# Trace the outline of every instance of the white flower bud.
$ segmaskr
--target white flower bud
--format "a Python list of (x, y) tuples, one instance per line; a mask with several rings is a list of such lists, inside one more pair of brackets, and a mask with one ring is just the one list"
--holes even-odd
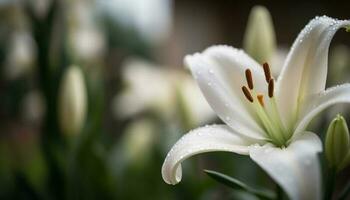
[(350, 152), (350, 144), (348, 127), (346, 121), (342, 116), (338, 115), (331, 123), (328, 128), (326, 137), (325, 142), (325, 149), (326, 157), (330, 167), (340, 170), (344, 168), (349, 162), (346, 161), (348, 156)]
[(125, 131), (125, 134), (123, 140), (123, 148), (124, 154), (126, 161), (135, 166), (135, 167), (139, 166), (143, 166), (148, 161), (154, 146), (157, 136), (157, 130), (155, 124), (151, 120), (147, 119), (140, 119), (129, 125)]
[(254, 59), (260, 63), (267, 62), (271, 62), (272, 57), (275, 52), (276, 48), (276, 38), (272, 20), (271, 16), (269, 12), (264, 6), (260, 6), (253, 7), (249, 17), (247, 25), (243, 43), (243, 47), (247, 53), (253, 57)]
[(60, 127), (62, 132), (68, 135), (77, 134), (80, 132), (85, 120), (87, 107), (87, 99), (86, 88), (84, 80), (84, 76), (80, 68), (76, 66), (70, 66), (66, 71), (61, 82), (60, 90), (59, 103), (59, 117)]

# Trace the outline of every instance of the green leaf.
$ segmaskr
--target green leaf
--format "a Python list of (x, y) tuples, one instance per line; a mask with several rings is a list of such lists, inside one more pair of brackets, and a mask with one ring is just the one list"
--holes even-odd
[(275, 195), (273, 192), (269, 191), (264, 191), (253, 188), (242, 182), (236, 179), (222, 173), (210, 170), (204, 170), (206, 174), (215, 180), (231, 188), (238, 190), (242, 190), (252, 194), (261, 199), (266, 200), (270, 200), (275, 199)]

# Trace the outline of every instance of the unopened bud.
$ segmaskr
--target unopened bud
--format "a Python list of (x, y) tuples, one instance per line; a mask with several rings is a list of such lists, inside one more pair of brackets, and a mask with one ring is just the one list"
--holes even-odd
[(271, 61), (272, 57), (276, 50), (276, 38), (272, 20), (271, 16), (269, 12), (264, 6), (260, 6), (253, 7), (249, 16), (243, 43), (243, 47), (247, 53), (260, 63), (267, 62)]
[(67, 68), (67, 69), (64, 75), (60, 86), (59, 107), (59, 119), (61, 131), (67, 135), (78, 134), (81, 130), (85, 120), (86, 115), (87, 103), (87, 99), (86, 88), (83, 74), (80, 68), (76, 66), (71, 66)]
[(334, 168), (339, 171), (340, 170), (344, 168), (348, 164), (349, 164), (350, 147), (349, 134), (348, 127), (345, 119), (340, 115), (338, 115), (331, 123), (328, 128), (325, 143), (325, 151), (327, 160), (329, 164), (329, 167)]

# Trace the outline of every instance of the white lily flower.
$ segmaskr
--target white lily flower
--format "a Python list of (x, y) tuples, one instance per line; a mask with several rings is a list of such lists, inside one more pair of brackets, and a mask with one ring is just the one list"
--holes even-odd
[(350, 21), (337, 20), (324, 16), (313, 19), (301, 32), (292, 46), (277, 80), (271, 76), (267, 63), (262, 67), (254, 60), (241, 50), (226, 46), (213, 46), (203, 52), (185, 57), (185, 63), (191, 70), (202, 92), (213, 109), (227, 125), (213, 125), (196, 129), (183, 136), (171, 149), (164, 162), (162, 169), (162, 176), (166, 183), (175, 184), (181, 180), (181, 162), (193, 155), (206, 152), (219, 151), (225, 151), (248, 155), (270, 175), (285, 191), (291, 200), (309, 199), (320, 199), (321, 182), (319, 165), (316, 154), (322, 150), (322, 145), (318, 136), (314, 133), (305, 131), (307, 125), (316, 114), (333, 104), (350, 102), (350, 84), (345, 84), (341, 86), (325, 89), (327, 72), (328, 51), (331, 39), (339, 28), (350, 26)]

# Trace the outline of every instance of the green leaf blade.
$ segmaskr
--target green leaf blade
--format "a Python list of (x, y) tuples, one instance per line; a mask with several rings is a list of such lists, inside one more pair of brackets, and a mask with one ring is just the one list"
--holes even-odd
[(275, 199), (275, 195), (273, 192), (269, 191), (264, 191), (253, 188), (242, 182), (241, 181), (229, 176), (216, 171), (210, 170), (204, 170), (205, 173), (210, 177), (216, 181), (221, 183), (233, 189), (245, 191), (252, 194), (261, 199), (266, 200), (270, 200)]

